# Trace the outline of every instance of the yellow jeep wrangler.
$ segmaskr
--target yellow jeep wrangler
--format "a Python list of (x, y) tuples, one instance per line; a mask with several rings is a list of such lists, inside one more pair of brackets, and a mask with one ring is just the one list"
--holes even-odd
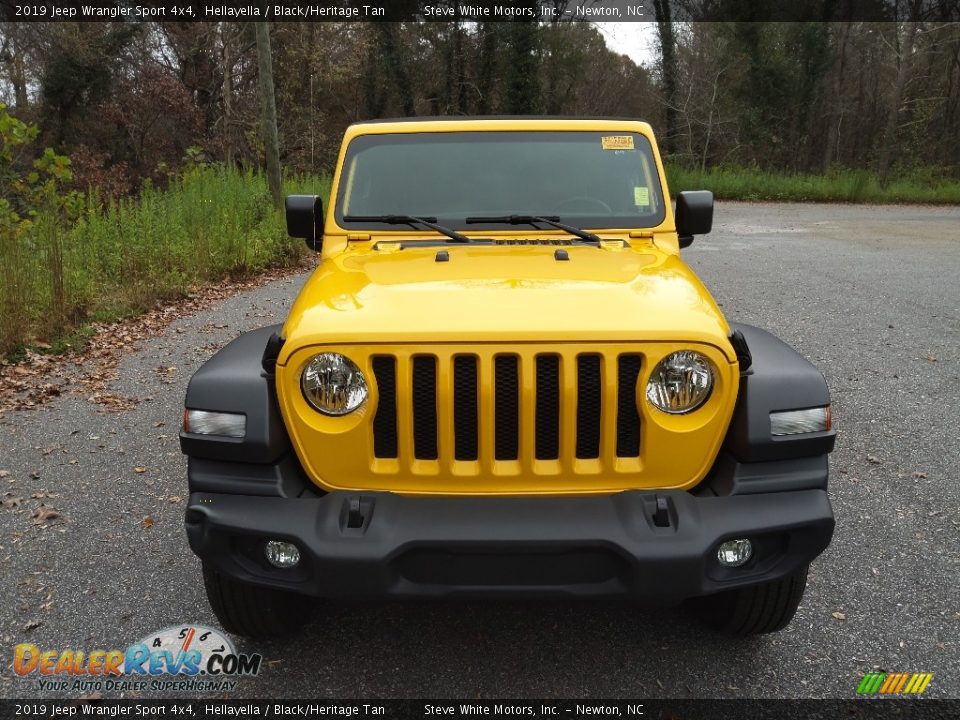
[(709, 623), (725, 633), (745, 634), (778, 631), (790, 621), (803, 595), (808, 565), (830, 542), (835, 522), (827, 495), (828, 455), (834, 444), (829, 393), (822, 375), (796, 352), (762, 329), (728, 322), (706, 289), (682, 260), (680, 250), (711, 229), (714, 199), (709, 191), (679, 192), (674, 211), (653, 132), (647, 123), (622, 119), (468, 118), (363, 122), (347, 128), (325, 218), (318, 196), (290, 196), (286, 203), (288, 231), (322, 255), (319, 266), (302, 289), (285, 323), (243, 334), (212, 357), (190, 380), (180, 446), (189, 459), (186, 529), (192, 549), (202, 560), (207, 597), (224, 628), (253, 638), (287, 634), (308, 620), (318, 598), (364, 596), (627, 595), (671, 602), (690, 600)]

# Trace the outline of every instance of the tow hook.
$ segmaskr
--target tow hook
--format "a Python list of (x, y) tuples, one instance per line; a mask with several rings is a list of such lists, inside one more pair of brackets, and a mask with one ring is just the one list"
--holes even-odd
[(670, 527), (669, 508), (667, 499), (659, 496), (656, 496), (656, 508), (653, 517), (653, 522), (656, 527)]

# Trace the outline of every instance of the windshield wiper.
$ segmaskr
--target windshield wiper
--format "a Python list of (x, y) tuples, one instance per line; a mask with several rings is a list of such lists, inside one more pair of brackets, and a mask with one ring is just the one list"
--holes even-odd
[(408, 224), (412, 226), (419, 224), (434, 230), (448, 237), (451, 241), (459, 243), (470, 243), (472, 239), (452, 229), (436, 224), (437, 217), (424, 217), (404, 215), (378, 215), (364, 216), (350, 215), (343, 218), (344, 222), (379, 222), (389, 224)]
[(601, 241), (600, 237), (583, 229), (560, 222), (558, 216), (520, 215), (510, 215), (506, 216), (478, 216), (468, 217), (464, 220), (467, 224), (486, 223), (501, 223), (514, 225), (523, 224), (529, 224), (535, 227), (537, 223), (547, 224), (570, 233), (585, 241), (599, 245)]

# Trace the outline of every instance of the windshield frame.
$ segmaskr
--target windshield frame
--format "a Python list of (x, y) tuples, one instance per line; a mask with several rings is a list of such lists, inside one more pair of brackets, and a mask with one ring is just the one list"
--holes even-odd
[[(561, 222), (587, 230), (634, 229), (651, 229), (659, 226), (666, 220), (668, 199), (664, 193), (664, 184), (654, 145), (646, 135), (634, 128), (620, 130), (591, 128), (575, 129), (532, 128), (483, 130), (471, 128), (457, 131), (431, 130), (420, 132), (396, 132), (361, 134), (350, 139), (343, 153), (333, 215), (337, 225), (348, 232), (375, 231), (410, 232), (398, 229), (396, 224), (365, 221), (344, 221), (343, 205), (350, 185), (354, 178), (350, 170), (354, 158), (368, 143), (385, 142), (444, 142), (449, 135), (468, 135), (500, 136), (507, 134), (525, 134), (538, 136), (584, 134), (595, 136), (598, 140), (604, 136), (632, 136), (636, 150), (644, 155), (650, 172), (649, 189), (659, 209), (654, 213), (603, 217), (566, 214), (559, 215)], [(466, 216), (437, 216), (438, 224), (465, 232), (502, 232), (514, 234), (535, 232), (555, 234), (566, 232), (556, 228), (533, 227), (521, 229), (518, 225), (506, 223), (464, 223), (467, 216), (489, 214), (472, 209)], [(571, 161), (571, 170), (576, 171), (576, 165)], [(544, 211), (548, 216), (558, 213)]]

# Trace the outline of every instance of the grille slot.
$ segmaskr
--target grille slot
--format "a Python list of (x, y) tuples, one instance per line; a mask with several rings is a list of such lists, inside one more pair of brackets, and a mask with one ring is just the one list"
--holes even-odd
[(460, 355), (453, 359), (453, 380), (454, 386), (453, 409), (454, 431), (454, 456), (456, 460), (478, 460), (478, 370), (476, 357)]
[(437, 365), (436, 358), (431, 356), (414, 356), (412, 363), (412, 390), (414, 455), (416, 459), (433, 460), (438, 459), (437, 426)]
[(381, 458), (398, 458), (398, 452), (396, 389), (396, 362), (394, 358), (389, 356), (377, 356), (372, 359), (372, 366), (378, 389), (379, 401), (376, 414), (373, 421), (374, 443), (374, 456)]
[(519, 420), (519, 360), (518, 356), (500, 355), (495, 358), (494, 367), (495, 396), (494, 400), (495, 460), (517, 460), (519, 456), (520, 425)]
[(556, 355), (538, 355), (536, 359), (535, 443), (535, 457), (539, 460), (559, 458), (560, 414), (560, 358)]
[(636, 403), (636, 385), (641, 366), (641, 356), (637, 354), (623, 354), (618, 357), (617, 402), (617, 432), (616, 453), (617, 457), (628, 458), (638, 457), (640, 453), (640, 418)]
[(600, 457), (600, 437), (602, 404), (601, 365), (601, 355), (578, 355), (577, 362), (577, 407), (576, 430), (576, 457), (582, 459), (595, 459)]

